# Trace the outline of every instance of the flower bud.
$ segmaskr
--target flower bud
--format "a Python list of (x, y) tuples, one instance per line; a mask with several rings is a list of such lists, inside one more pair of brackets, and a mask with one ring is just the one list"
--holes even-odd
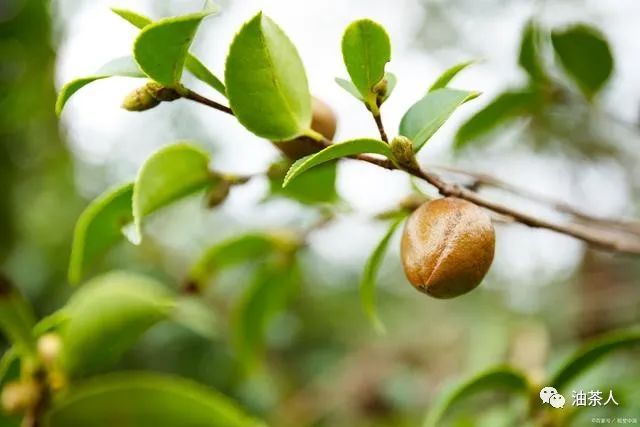
[(231, 186), (231, 182), (225, 179), (222, 179), (212, 187), (208, 192), (206, 198), (207, 207), (212, 208), (216, 207), (222, 204), (227, 198), (229, 194)]
[(495, 243), (495, 232), (489, 216), (483, 209), (465, 200), (454, 198), (444, 198), (425, 203), (412, 214), (406, 224), (402, 238), (401, 257), (405, 273), (409, 281), (419, 290), (437, 298), (452, 298), (468, 292), (478, 286), (488, 271), (494, 257)]
[(37, 344), (37, 352), (44, 365), (49, 367), (54, 366), (60, 355), (62, 348), (62, 342), (59, 335), (53, 333), (49, 333), (39, 337)]
[(20, 381), (11, 382), (5, 385), (2, 391), (0, 398), (3, 409), (8, 413), (14, 415), (24, 414), (28, 410), (36, 405), (39, 398), (39, 387), (35, 381), (31, 380)]
[(373, 87), (373, 91), (376, 95), (377, 96), (378, 104), (381, 104), (387, 96), (388, 88), (389, 87), (388, 82), (386, 78), (383, 78), (382, 80)]
[(402, 136), (398, 136), (391, 141), (390, 146), (392, 152), (398, 164), (403, 168), (410, 169), (420, 169), (416, 160), (412, 142), (409, 138)]
[(126, 97), (123, 102), (122, 107), (129, 111), (145, 111), (155, 107), (162, 102), (170, 102), (180, 98), (181, 96), (177, 89), (165, 87), (156, 82), (150, 81), (146, 85), (135, 90)]
[(139, 112), (148, 110), (153, 108), (160, 104), (161, 101), (152, 96), (152, 95), (147, 89), (147, 85), (136, 89), (128, 95), (125, 98), (122, 104), (122, 108), (129, 111)]
[(147, 83), (146, 88), (149, 94), (154, 98), (159, 101), (171, 102), (180, 98), (181, 96), (176, 89), (165, 87), (160, 84), (152, 81)]

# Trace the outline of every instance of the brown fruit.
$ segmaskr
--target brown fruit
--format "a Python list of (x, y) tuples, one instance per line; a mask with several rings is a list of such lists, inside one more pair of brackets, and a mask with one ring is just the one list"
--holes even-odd
[[(332, 140), (336, 134), (337, 119), (331, 108), (324, 102), (314, 97), (312, 100), (312, 111), (313, 111), (311, 128), (324, 136), (327, 140)], [(276, 145), (286, 156), (292, 160), (297, 160), (302, 157), (312, 154), (320, 150), (320, 146), (308, 138), (301, 137), (292, 140), (277, 142)]]
[(477, 206), (464, 200), (455, 198), (444, 198), (425, 203), (413, 212), (406, 224), (402, 237), (401, 256), (405, 273), (410, 282), (419, 290), (437, 298), (452, 298), (468, 292), (478, 286), (488, 271), (494, 257), (495, 243), (495, 232), (489, 216), (486, 212)]

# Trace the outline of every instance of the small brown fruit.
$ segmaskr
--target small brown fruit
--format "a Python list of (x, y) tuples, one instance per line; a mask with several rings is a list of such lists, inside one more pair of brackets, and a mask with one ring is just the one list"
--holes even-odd
[(313, 111), (311, 128), (321, 134), (328, 140), (333, 140), (337, 127), (337, 119), (332, 109), (324, 102), (319, 99), (314, 97), (312, 100), (312, 111)]
[(419, 290), (437, 298), (452, 298), (468, 292), (478, 286), (488, 271), (494, 257), (495, 243), (495, 232), (489, 216), (486, 212), (477, 206), (464, 200), (455, 198), (444, 198), (425, 203), (413, 212), (406, 224), (402, 237), (401, 256), (405, 273), (410, 282)]
[[(337, 119), (332, 109), (324, 102), (314, 97), (312, 100), (312, 111), (313, 111), (311, 128), (322, 135), (328, 140), (332, 140), (335, 136), (337, 124)], [(276, 144), (281, 151), (291, 160), (297, 160), (302, 157), (312, 154), (320, 150), (320, 146), (308, 138), (301, 137), (286, 141), (277, 142)]]

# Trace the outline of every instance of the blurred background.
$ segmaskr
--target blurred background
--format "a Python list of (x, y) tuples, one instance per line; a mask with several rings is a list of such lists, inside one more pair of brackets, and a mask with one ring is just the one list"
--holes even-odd
[[(173, 324), (153, 328), (118, 367), (173, 372), (216, 387), (278, 426), (416, 426), (444, 384), (502, 361), (521, 368), (537, 379), (584, 340), (610, 330), (637, 325), (640, 318), (640, 259), (596, 251), (569, 237), (516, 225), (498, 225), (496, 259), (488, 277), (476, 291), (456, 300), (437, 301), (415, 291), (407, 282), (400, 266), (398, 234), (389, 249), (379, 279), (378, 303), (389, 334), (379, 337), (359, 309), (358, 282), (364, 263), (386, 229), (374, 216), (394, 207), (414, 189), (406, 175), (348, 161), (339, 163), (337, 189), (341, 202), (336, 219), (312, 234), (301, 258), (303, 284), (293, 303), (269, 325), (267, 357), (261, 369), (248, 375), (241, 372), (227, 338), (229, 317), (222, 311), (215, 339), (206, 340)], [(461, 108), (419, 155), (422, 164), (446, 164), (491, 174), (513, 184), (572, 205), (594, 215), (625, 218), (640, 217), (640, 78), (640, 4), (635, 0), (600, 1), (450, 0), (363, 0), (311, 2), (288, 0), (221, 0), (222, 14), (205, 21), (191, 50), (218, 75), (222, 74), (228, 45), (243, 22), (261, 10), (273, 18), (296, 44), (305, 64), (313, 94), (332, 106), (339, 118), (337, 141), (377, 134), (367, 110), (334, 83), (334, 77), (346, 77), (339, 45), (345, 27), (353, 20), (367, 16), (386, 26), (394, 47), (388, 70), (398, 75), (398, 87), (382, 110), (388, 133), (395, 134), (402, 115), (441, 72), (456, 63), (476, 58), (479, 62), (462, 73), (451, 86), (482, 91), (483, 96)], [(280, 155), (272, 145), (251, 135), (231, 118), (187, 101), (165, 103), (146, 113), (130, 113), (120, 108), (123, 97), (141, 83), (131, 78), (101, 80), (75, 95), (59, 120), (52, 111), (57, 89), (75, 77), (89, 75), (110, 59), (129, 54), (137, 31), (108, 9), (116, 5), (156, 18), (197, 10), (200, 1), (0, 0), (0, 264), (44, 316), (62, 305), (72, 291), (65, 278), (74, 221), (89, 201), (108, 188), (133, 179), (141, 163), (158, 147), (180, 140), (193, 140), (212, 153), (214, 169), (241, 174), (263, 173)], [(282, 198), (266, 198), (269, 182), (261, 177), (233, 190), (227, 202), (214, 210), (203, 209), (202, 198), (191, 198), (159, 213), (149, 221), (148, 238), (139, 246), (121, 243), (94, 272), (117, 268), (150, 273), (177, 287), (198, 255), (215, 242), (250, 230), (303, 229), (318, 219), (318, 208)], [(501, 93), (527, 85), (527, 76), (517, 63), (523, 28), (531, 18), (548, 30), (581, 21), (595, 25), (608, 39), (616, 63), (611, 80), (593, 103), (585, 102), (548, 52), (545, 58), (556, 89), (564, 96), (534, 112), (503, 121), (455, 154), (451, 146), (461, 125)], [(614, 414), (640, 416), (640, 367), (637, 353), (612, 357), (576, 385), (587, 390), (600, 385), (614, 390), (623, 403)], [(211, 298), (231, 307), (250, 281), (254, 266), (245, 265), (219, 276)], [(522, 425), (516, 404), (457, 417), (457, 425)], [(551, 219), (564, 219), (558, 213), (520, 198), (486, 190), (492, 198)], [(187, 76), (186, 85), (215, 98), (208, 88)], [(586, 420), (607, 410), (599, 408), (579, 412)]]

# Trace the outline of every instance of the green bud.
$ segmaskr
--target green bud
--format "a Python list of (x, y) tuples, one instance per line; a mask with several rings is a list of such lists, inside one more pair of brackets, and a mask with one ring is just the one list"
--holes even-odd
[(379, 100), (385, 98), (387, 94), (388, 88), (388, 82), (386, 78), (383, 78), (382, 80), (373, 87), (373, 91), (377, 96)]
[(163, 101), (170, 102), (180, 98), (181, 96), (176, 89), (165, 87), (155, 82), (150, 82), (146, 84), (146, 88), (150, 95), (159, 101)]
[(419, 167), (416, 160), (412, 142), (409, 138), (402, 136), (398, 136), (391, 141), (390, 146), (392, 152), (399, 166), (405, 169), (418, 169)]
[(150, 81), (146, 85), (135, 90), (126, 97), (122, 104), (123, 108), (129, 111), (145, 111), (155, 107), (162, 102), (170, 102), (180, 98), (181, 96), (177, 89), (165, 87), (156, 82)]
[(211, 187), (206, 197), (206, 203), (208, 208), (213, 208), (218, 206), (224, 202), (227, 198), (229, 194), (232, 183), (226, 179), (222, 179)]
[(40, 393), (40, 388), (34, 380), (30, 379), (26, 379), (19, 382), (17, 381), (8, 383), (3, 387), (0, 399), (4, 411), (12, 415), (19, 415), (25, 413), (36, 405), (38, 401)]
[(147, 85), (136, 89), (128, 95), (125, 98), (122, 105), (123, 108), (129, 111), (133, 111), (138, 112), (145, 111), (155, 107), (160, 104), (161, 101), (152, 96), (152, 95), (147, 89)]

